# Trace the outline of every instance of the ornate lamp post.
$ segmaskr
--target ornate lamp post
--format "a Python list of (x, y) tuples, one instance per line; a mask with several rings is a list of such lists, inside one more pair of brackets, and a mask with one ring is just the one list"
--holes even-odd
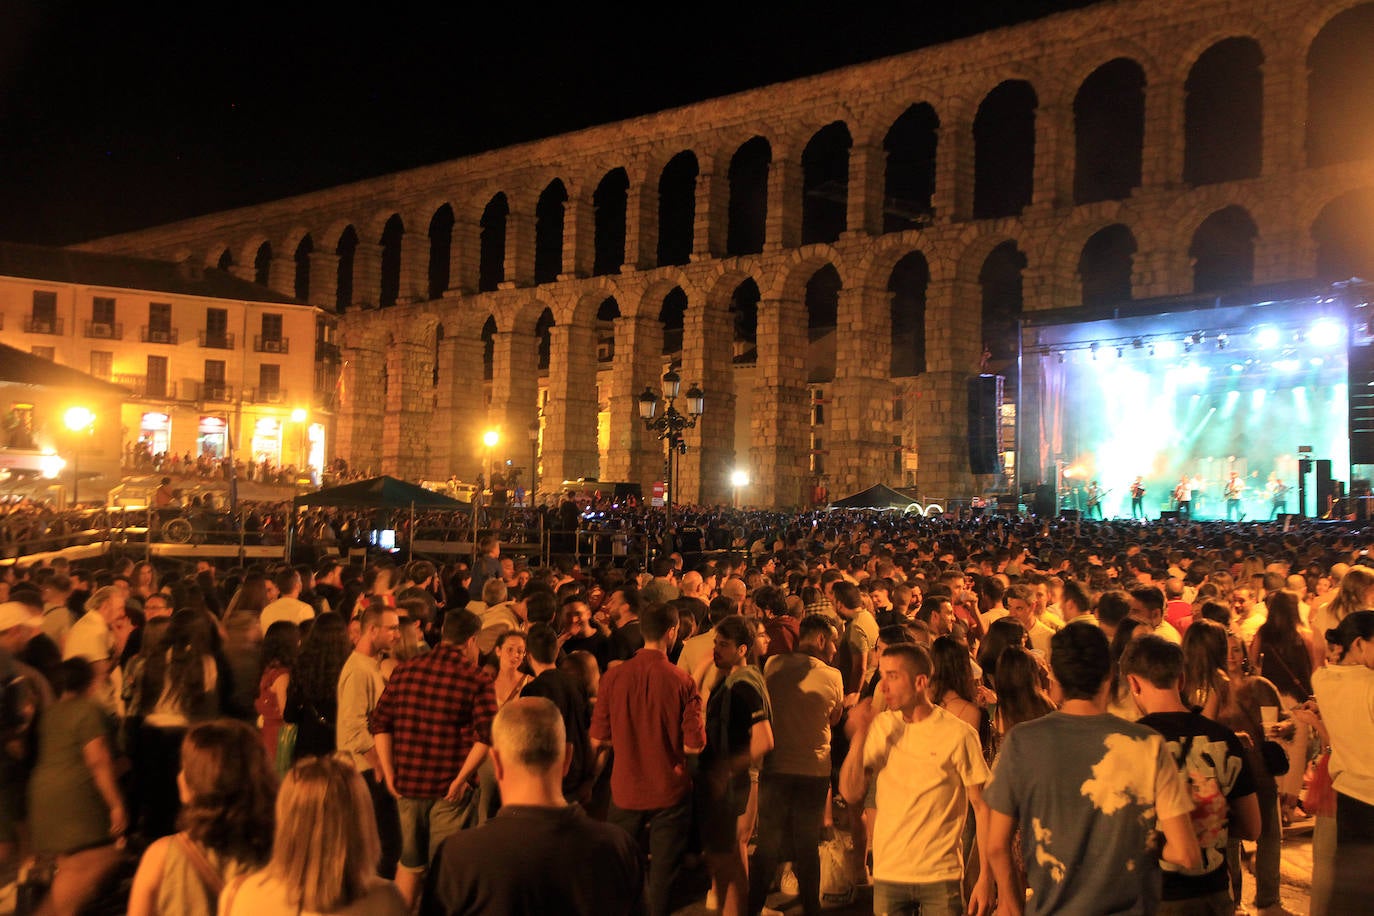
[(697, 419), (704, 411), (704, 392), (695, 384), (686, 392), (687, 414), (683, 416), (674, 405), (679, 394), (681, 379), (677, 372), (670, 369), (662, 378), (662, 395), (665, 408), (660, 416), (658, 412), (659, 398), (648, 385), (638, 399), (639, 412), (646, 428), (655, 433), (658, 439), (667, 442), (667, 453), (665, 463), (665, 528), (664, 545), (666, 553), (671, 554), (673, 541), (672, 514), (675, 455), (685, 454), (688, 446), (682, 436), (683, 430), (695, 427)]

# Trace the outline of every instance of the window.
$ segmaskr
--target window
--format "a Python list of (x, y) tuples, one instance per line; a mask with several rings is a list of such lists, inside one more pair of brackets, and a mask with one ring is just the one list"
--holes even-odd
[(282, 316), (278, 314), (263, 314), (261, 322), (261, 335), (264, 340), (281, 340), (283, 327)]
[(899, 435), (891, 437), (893, 442), (891, 472), (895, 475), (900, 475), (902, 471), (903, 457), (903, 437)]
[(57, 317), (57, 293), (50, 291), (35, 291), (33, 294), (32, 313), (25, 330), (31, 333), (56, 334), (61, 332), (60, 324)]
[(145, 384), (145, 394), (149, 397), (167, 397), (168, 358), (164, 356), (155, 356), (149, 355), (147, 359), (147, 372)]
[(898, 395), (893, 402), (893, 421), (900, 421), (904, 420), (905, 401), (904, 397)]
[(205, 360), (204, 381), (202, 398), (206, 400), (227, 400), (227, 388), (225, 382), (225, 373), (226, 365), (223, 360)]
[(813, 434), (810, 438), (811, 442), (810, 455), (810, 470), (812, 474), (820, 475), (825, 473), (824, 466), (824, 458), (822, 437)]
[(275, 364), (261, 364), (259, 375), (259, 394), (261, 400), (276, 400), (280, 394), (280, 366)]
[(176, 336), (172, 326), (172, 309), (170, 304), (153, 302), (149, 306), (147, 333), (143, 336), (146, 342), (163, 343), (176, 343)]
[(94, 297), (92, 307), (92, 323), (98, 325), (113, 326), (115, 322), (115, 299), (111, 297)]
[(229, 346), (227, 328), (228, 315), (226, 309), (214, 308), (207, 308), (206, 317), (205, 345), (223, 348)]
[(92, 351), (90, 355), (90, 374), (95, 377), (109, 381), (112, 377), (113, 355), (112, 351)]

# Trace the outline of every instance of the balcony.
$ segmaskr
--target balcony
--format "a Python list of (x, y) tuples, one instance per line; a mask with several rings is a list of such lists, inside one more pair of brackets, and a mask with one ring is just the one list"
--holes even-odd
[(231, 350), (235, 348), (235, 337), (234, 333), (201, 331), (198, 335), (199, 346), (203, 348), (222, 349)]
[(263, 353), (285, 354), (289, 353), (289, 337), (265, 337), (257, 334), (254, 338), (254, 352)]
[(123, 340), (123, 328), (122, 323), (114, 323), (88, 321), (84, 322), (84, 337), (92, 339), (117, 340)]
[(154, 379), (150, 381), (149, 376), (143, 375), (116, 374), (111, 378), (114, 383), (131, 389), (135, 397), (157, 399), (176, 399), (176, 383), (165, 379)]
[(175, 345), (179, 343), (179, 334), (177, 328), (167, 327), (160, 327), (140, 326), (140, 341), (146, 343), (155, 343)]
[(55, 335), (61, 336), (64, 332), (64, 319), (59, 317), (40, 317), (31, 315), (25, 317), (23, 321), (23, 329), (25, 333)]
[(278, 388), (261, 388), (249, 389), (247, 400), (252, 403), (263, 404), (280, 404), (287, 402), (287, 392)]
[(198, 400), (205, 402), (231, 402), (233, 398), (233, 388), (223, 381), (206, 381), (198, 384)]

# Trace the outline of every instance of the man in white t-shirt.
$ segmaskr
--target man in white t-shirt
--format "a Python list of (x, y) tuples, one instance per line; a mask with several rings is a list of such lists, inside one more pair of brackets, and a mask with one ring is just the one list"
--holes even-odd
[(315, 617), (314, 607), (298, 598), (302, 588), (302, 580), (295, 568), (287, 567), (273, 577), (280, 596), (266, 605), (259, 616), (260, 629), (265, 633), (271, 624), (282, 620), (300, 624)]
[(992, 877), (984, 849), (989, 811), (981, 790), (990, 777), (976, 731), (961, 719), (932, 704), (927, 692), (934, 665), (928, 652), (917, 644), (887, 646), (879, 661), (881, 686), (888, 708), (875, 716), (864, 703), (851, 712), (853, 740), (840, 772), (840, 791), (850, 806), (862, 805), (869, 778), (877, 779), (876, 810), (873, 839), (874, 913), (908, 912), (918, 907), (923, 916), (963, 913), (963, 834), (968, 811), (971, 805), (977, 826), (980, 869), (968, 910), (982, 913), (991, 901)]

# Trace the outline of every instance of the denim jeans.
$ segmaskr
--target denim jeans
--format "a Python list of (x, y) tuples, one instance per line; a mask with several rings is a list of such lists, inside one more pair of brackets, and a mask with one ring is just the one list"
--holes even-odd
[(874, 881), (873, 911), (876, 916), (888, 914), (918, 914), (922, 916), (958, 916), (963, 913), (962, 888), (958, 880), (913, 884), (882, 881)]
[[(672, 807), (648, 810), (633, 810), (621, 809), (612, 802), (608, 815), (608, 821), (626, 831), (650, 855), (648, 873), (648, 916), (669, 916), (672, 886), (687, 849), (691, 825), (691, 794)], [(649, 836), (647, 845), (641, 841), (641, 833), (647, 828)]]
[(771, 773), (764, 771), (759, 779), (759, 801), (758, 842), (749, 864), (749, 912), (756, 913), (764, 906), (772, 879), (781, 862), (791, 861), (797, 880), (804, 916), (815, 916), (821, 912), (820, 892), (821, 874), (819, 847), (829, 782), (829, 777)]

